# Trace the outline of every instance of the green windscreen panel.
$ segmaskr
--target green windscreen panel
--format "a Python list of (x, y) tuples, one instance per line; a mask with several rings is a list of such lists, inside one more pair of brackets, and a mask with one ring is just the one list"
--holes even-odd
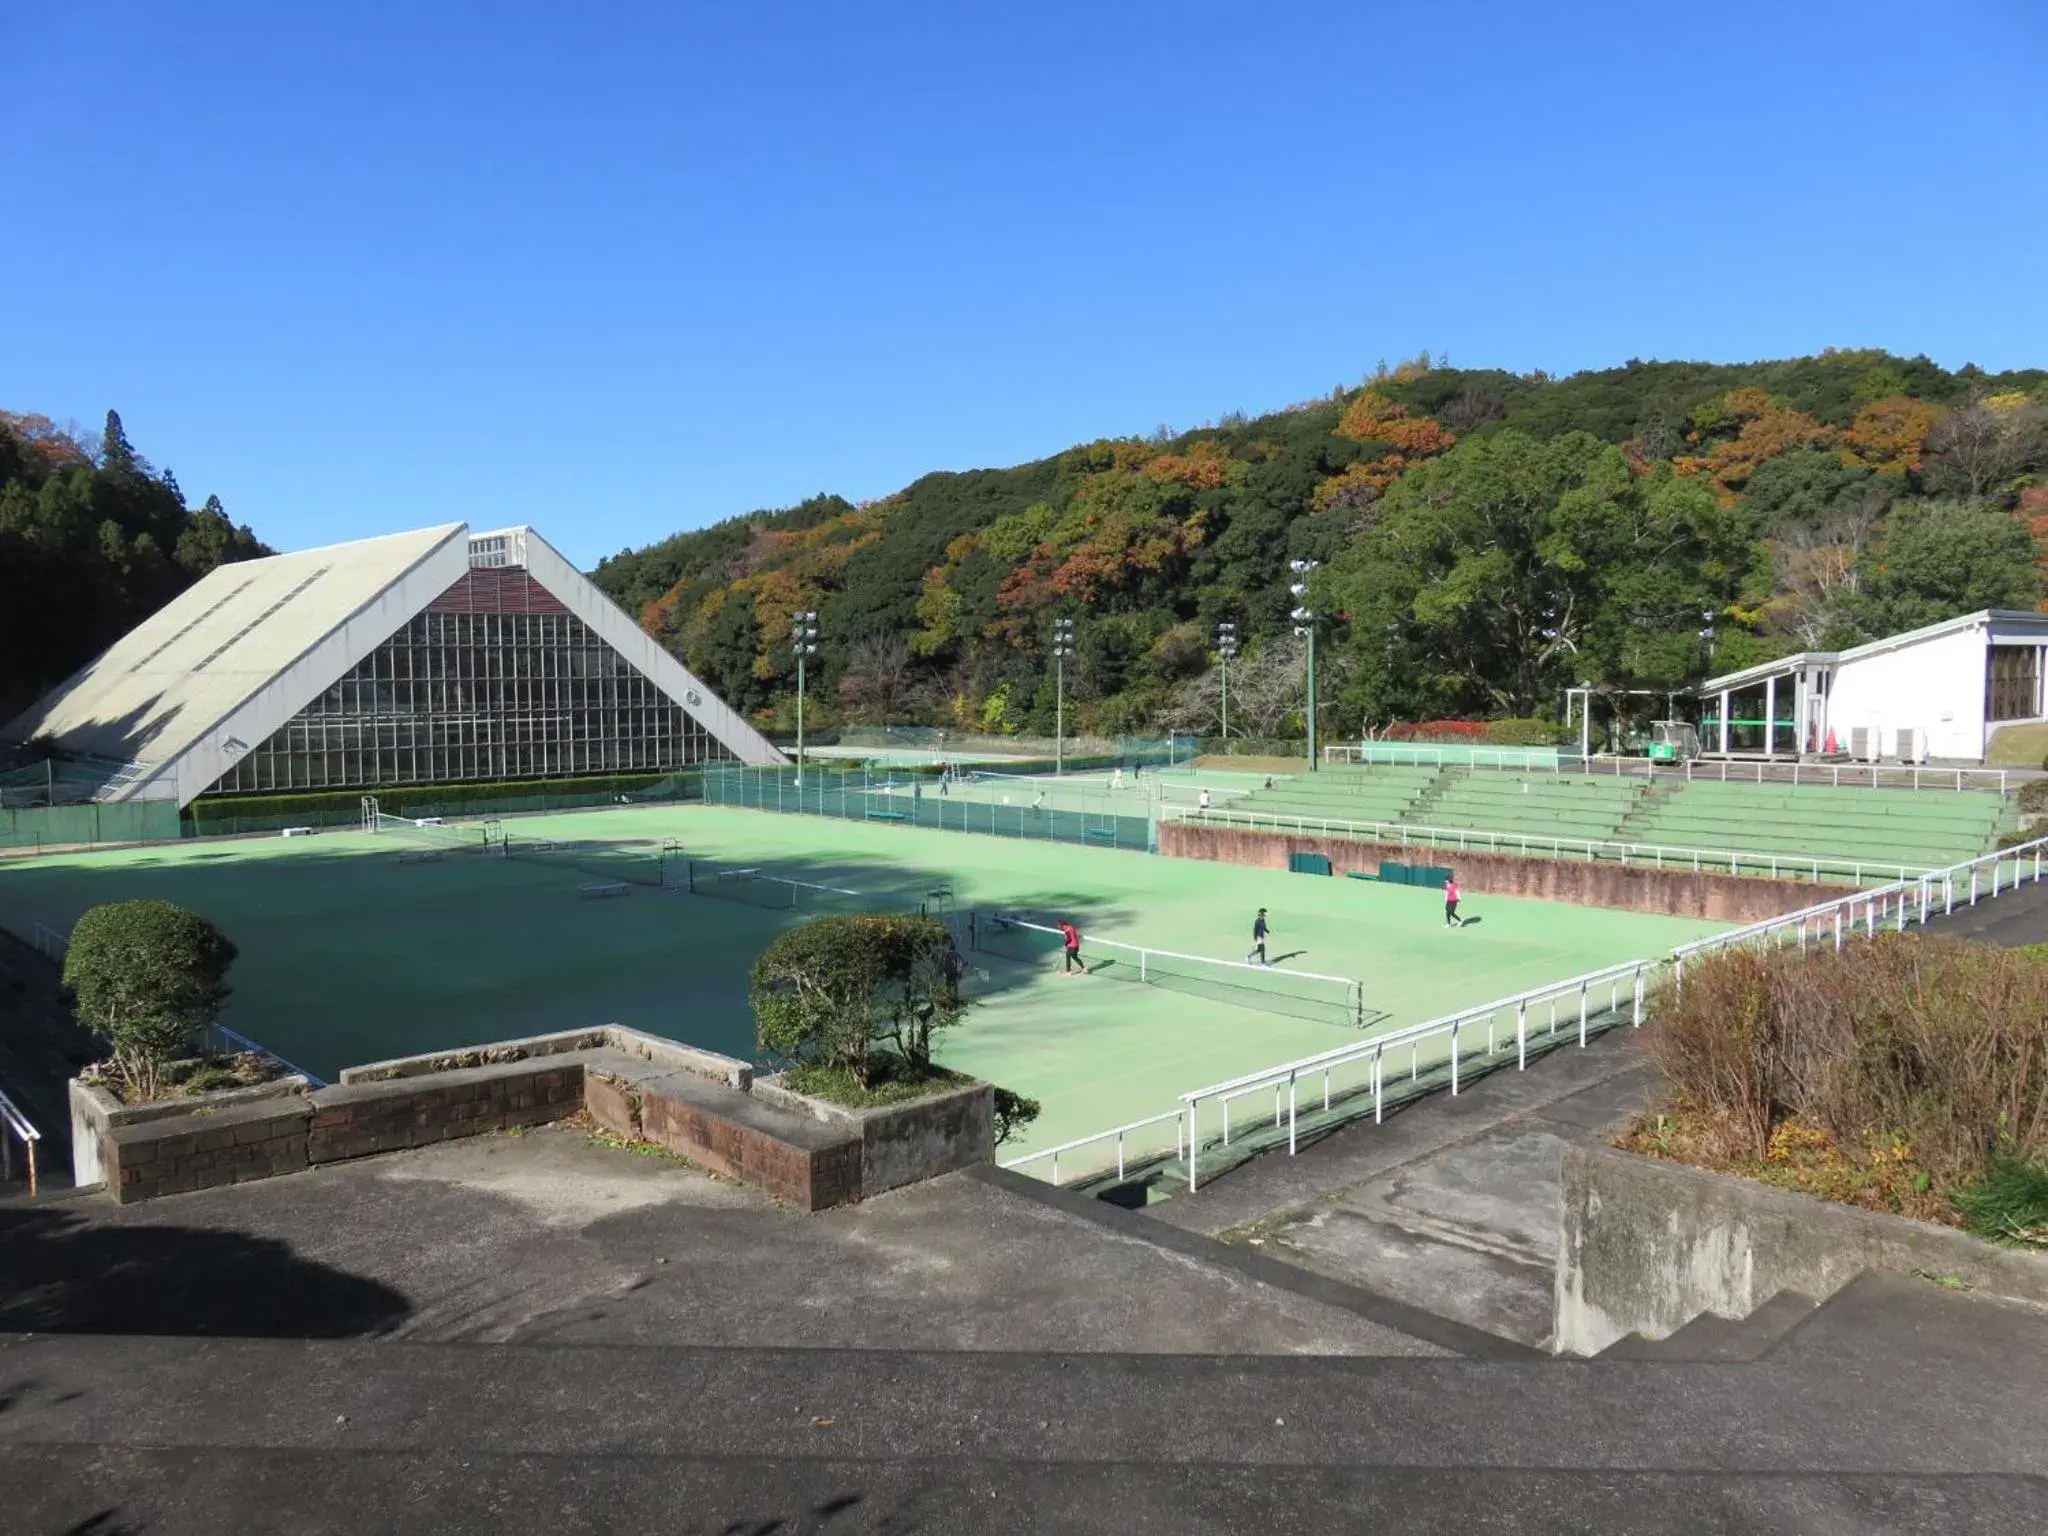
[(1449, 868), (1430, 866), (1413, 866), (1410, 873), (1410, 883), (1429, 888), (1442, 888), (1449, 882), (1452, 872)]
[(1296, 852), (1290, 854), (1289, 861), (1290, 872), (1329, 876), (1333, 873), (1331, 861), (1327, 855), (1308, 852)]
[(1403, 884), (1409, 883), (1412, 866), (1396, 861), (1382, 861), (1379, 865), (1379, 879), (1384, 883)]

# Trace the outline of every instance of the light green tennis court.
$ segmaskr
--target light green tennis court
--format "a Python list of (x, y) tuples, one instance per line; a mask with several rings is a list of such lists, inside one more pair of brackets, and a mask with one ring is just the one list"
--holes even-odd
[[(1277, 965), (1362, 982), (1368, 1029), (1393, 1029), (1702, 937), (1723, 925), (1465, 892), (1472, 928), (1447, 930), (1436, 891), (1158, 857), (1139, 853), (716, 807), (656, 806), (557, 814), (505, 823), (516, 847), (540, 838), (587, 841), (586, 849), (522, 859), (453, 851), (436, 860), (407, 860), (432, 834), (335, 833), (56, 856), (0, 867), (0, 924), (26, 936), (39, 921), (62, 933), (95, 902), (149, 896), (178, 900), (215, 920), (241, 948), (227, 1023), (324, 1077), (357, 1062), (613, 1021), (735, 1055), (752, 1056), (747, 970), (774, 933), (810, 914), (755, 906), (764, 889), (752, 881), (697, 881), (748, 899), (728, 900), (660, 886), (664, 843), (673, 880), (684, 858), (763, 870), (861, 895), (816, 894), (827, 908), (908, 909), (947, 889), (957, 913), (996, 908), (1046, 922), (1070, 915), (1089, 936), (1241, 961), (1256, 908), (1268, 907)], [(1061, 977), (1056, 956), (1010, 932), (974, 953), (970, 986), (980, 1005), (941, 1044), (944, 1063), (1041, 1100), (1044, 1112), (1016, 1153), (1061, 1142), (1171, 1108), (1180, 1092), (1357, 1040), (1340, 993), (1221, 968), (1202, 978), (1182, 967), (1137, 983), (1131, 958), (1098, 943), (1083, 947), (1095, 974)], [(584, 899), (579, 886), (620, 877), (637, 882), (623, 898)]]

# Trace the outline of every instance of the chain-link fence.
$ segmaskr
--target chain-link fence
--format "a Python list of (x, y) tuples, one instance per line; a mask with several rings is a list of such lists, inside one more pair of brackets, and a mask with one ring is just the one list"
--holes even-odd
[(175, 800), (151, 800), (0, 809), (0, 848), (34, 849), (124, 844), (175, 839), (180, 836), (180, 814)]
[(867, 771), (822, 774), (812, 770), (799, 786), (792, 768), (719, 767), (705, 770), (703, 788), (705, 803), (790, 813), (1152, 852), (1156, 850), (1155, 819), (1148, 814), (1119, 814), (1022, 804), (943, 793), (937, 784), (921, 779), (909, 785)]

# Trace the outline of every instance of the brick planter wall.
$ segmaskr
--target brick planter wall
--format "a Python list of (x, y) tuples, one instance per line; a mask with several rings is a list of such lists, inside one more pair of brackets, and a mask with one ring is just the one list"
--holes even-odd
[[(1516, 896), (1740, 924), (1757, 921), (1851, 893), (1849, 887), (1781, 879), (1694, 872), (1617, 863), (1380, 843), (1340, 837), (1255, 831), (1184, 820), (1159, 824), (1160, 853), (1172, 856), (1284, 870), (1292, 853), (1317, 853), (1329, 858), (1338, 878), (1354, 872), (1375, 875), (1382, 860), (1454, 867), (1468, 897)], [(1416, 891), (1418, 899), (1430, 899), (1435, 893)]]
[(807, 1116), (856, 1139), (860, 1149), (859, 1197), (863, 1198), (993, 1159), (993, 1089), (985, 1083), (967, 1084), (909, 1102), (857, 1110), (800, 1094), (784, 1087), (778, 1077), (756, 1082), (755, 1095), (777, 1106)]
[(586, 1109), (597, 1124), (619, 1135), (663, 1145), (710, 1170), (803, 1210), (819, 1210), (990, 1157), (989, 1090), (984, 1084), (882, 1111), (814, 1113), (795, 1094), (755, 1093), (751, 1066), (628, 1030), (608, 1027), (352, 1068), (336, 1086), (310, 1091), (304, 1079), (150, 1105), (123, 1106), (99, 1089), (72, 1082), (74, 1137), (80, 1161), (122, 1203), (228, 1184), (495, 1131), (559, 1121)]
[(316, 1164), (423, 1146), (477, 1134), (548, 1123), (575, 1115), (583, 1106), (583, 1070), (581, 1062), (542, 1058), (357, 1084), (343, 1084), (314, 1092), (307, 1158)]

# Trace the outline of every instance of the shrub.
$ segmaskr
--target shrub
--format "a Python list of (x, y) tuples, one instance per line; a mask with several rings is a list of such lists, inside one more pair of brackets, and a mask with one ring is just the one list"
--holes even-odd
[(1018, 1094), (1011, 1090), (998, 1087), (993, 1090), (992, 1102), (994, 1125), (994, 1145), (1001, 1146), (1015, 1139), (1040, 1114), (1042, 1107), (1039, 1101)]
[(1388, 727), (1382, 738), (1389, 741), (1455, 744), (1485, 744), (1488, 739), (1488, 728), (1486, 722), (1458, 720), (1430, 720), (1432, 721), (1396, 723)]
[(949, 930), (935, 918), (914, 916), (843, 915), (819, 918), (781, 934), (753, 966), (751, 998), (761, 1050), (796, 1065), (844, 1069), (865, 1089), (893, 1073), (889, 1054), (915, 1074), (930, 1073), (933, 1036), (959, 1019), (967, 1007), (959, 992), (960, 958)]
[(2000, 1152), (2037, 1160), (2048, 1153), (2048, 961), (2037, 955), (1949, 939), (1888, 935), (1819, 953), (1724, 951), (1688, 968), (1681, 993), (1664, 997), (1644, 1045), (1669, 1083), (1678, 1107), (1695, 1110), (1722, 1125), (1732, 1155), (1757, 1162), (1767, 1158), (1773, 1131), (1792, 1117), (1822, 1128), (1845, 1146), (1890, 1139), (1947, 1189), (1961, 1189), (1983, 1178)]
[(1995, 1156), (1984, 1178), (1958, 1195), (1956, 1201), (1972, 1230), (1994, 1240), (2021, 1246), (2048, 1248), (2048, 1164), (2003, 1153)]
[(2025, 813), (2039, 813), (2048, 812), (2048, 779), (2034, 779), (2020, 786), (2015, 796), (2019, 810)]
[(1560, 744), (1566, 739), (1560, 728), (1550, 722), (1531, 718), (1504, 718), (1487, 722), (1487, 739), (1490, 744), (1504, 746), (1552, 746)]
[(73, 995), (81, 1021), (112, 1046), (114, 1074), (132, 1101), (146, 1101), (159, 1095), (169, 1063), (185, 1052), (194, 1033), (213, 1019), (231, 994), (225, 977), (237, 954), (235, 946), (207, 919), (165, 900), (136, 900), (99, 905), (87, 911), (73, 928), (63, 978)]

